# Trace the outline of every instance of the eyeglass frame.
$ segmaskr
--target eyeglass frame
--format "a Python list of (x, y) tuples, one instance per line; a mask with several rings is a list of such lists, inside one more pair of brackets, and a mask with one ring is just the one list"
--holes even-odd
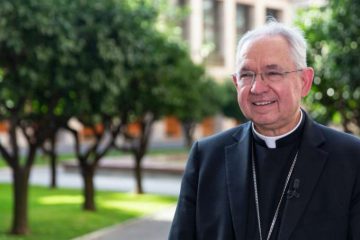
[(231, 75), (236, 78), (237, 83), (241, 84), (244, 86), (251, 86), (253, 85), (255, 81), (257, 76), (260, 75), (261, 79), (262, 80), (267, 83), (270, 84), (268, 83), (278, 82), (276, 81), (269, 81), (269, 76), (263, 75), (266, 74), (275, 73), (281, 75), (282, 80), (287, 74), (303, 71), (305, 69), (301, 68), (303, 69), (298, 69), (290, 71), (286, 71), (280, 72), (281, 71), (270, 70), (267, 72), (263, 72), (257, 73), (253, 71), (243, 71), (245, 72), (253, 75), (251, 81), (245, 85), (242, 80), (241, 82), (240, 76), (240, 72), (237, 72)]

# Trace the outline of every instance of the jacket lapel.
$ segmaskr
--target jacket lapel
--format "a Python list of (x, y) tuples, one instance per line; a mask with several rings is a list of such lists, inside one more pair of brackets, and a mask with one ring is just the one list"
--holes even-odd
[(247, 123), (233, 136), (236, 140), (235, 143), (225, 148), (226, 182), (227, 180), (228, 195), (230, 203), (230, 207), (234, 230), (236, 239), (245, 239), (248, 203), (248, 192), (249, 170), (249, 166), (250, 128), (251, 124)]
[(298, 192), (300, 193), (299, 198), (288, 199), (285, 207), (279, 235), (279, 239), (284, 240), (289, 239), (304, 211), (313, 193), (326, 161), (328, 153), (322, 150), (319, 146), (325, 141), (323, 136), (319, 129), (314, 124), (307, 116), (307, 122), (306, 122), (298, 158), (292, 178), (301, 180)]

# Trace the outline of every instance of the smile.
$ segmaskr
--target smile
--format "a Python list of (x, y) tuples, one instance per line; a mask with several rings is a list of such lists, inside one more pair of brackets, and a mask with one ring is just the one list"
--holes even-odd
[(264, 101), (260, 102), (254, 102), (253, 104), (256, 106), (263, 106), (271, 104), (275, 102), (276, 101)]

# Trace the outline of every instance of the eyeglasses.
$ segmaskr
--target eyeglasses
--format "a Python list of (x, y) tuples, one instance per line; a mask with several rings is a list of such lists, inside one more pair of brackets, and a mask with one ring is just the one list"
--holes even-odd
[(298, 70), (279, 72), (281, 71), (271, 70), (260, 73), (256, 73), (252, 71), (243, 71), (233, 74), (236, 78), (238, 83), (244, 86), (253, 84), (255, 80), (257, 75), (260, 75), (262, 80), (266, 83), (269, 84), (282, 81), (285, 77), (288, 74), (298, 72), (304, 70), (302, 69), (296, 69)]

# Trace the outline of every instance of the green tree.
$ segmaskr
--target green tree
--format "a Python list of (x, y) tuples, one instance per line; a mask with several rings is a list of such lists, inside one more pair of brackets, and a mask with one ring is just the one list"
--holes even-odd
[(222, 97), (220, 85), (212, 79), (207, 76), (203, 67), (199, 65), (194, 64), (188, 56), (182, 60), (177, 68), (171, 71), (173, 80), (168, 88), (169, 103), (168, 114), (176, 117), (181, 122), (187, 148), (192, 146), (194, 130), (197, 124), (207, 117), (213, 116), (220, 112), (220, 107), (222, 103)]
[[(124, 69), (125, 68), (123, 52), (142, 44), (138, 41), (140, 34), (135, 35), (131, 32), (140, 32), (148, 27), (155, 14), (150, 6), (136, 9), (125, 2), (111, 1), (75, 1), (65, 0), (43, 1), (25, 1), (0, 1), (0, 66), (5, 70), (0, 82), (0, 118), (9, 122), (9, 146), (0, 142), (0, 152), (14, 173), (14, 219), (11, 232), (15, 234), (24, 234), (28, 232), (28, 218), (27, 203), (29, 174), (38, 149), (49, 139), (53, 139), (58, 129), (62, 127), (71, 131), (76, 139), (75, 149), (84, 181), (84, 210), (95, 210), (93, 178), (96, 167), (101, 159), (112, 146), (117, 136), (123, 130), (130, 107), (128, 97), (122, 102), (114, 101), (129, 87)], [(93, 129), (94, 137), (92, 142), (85, 146), (80, 143), (79, 132), (70, 125), (69, 118), (75, 118), (85, 126)], [(23, 137), (27, 140), (26, 155), (22, 156), (17, 131), (21, 130)], [(127, 57), (133, 60), (142, 58), (141, 52), (130, 52)], [(100, 131), (95, 127), (101, 123), (105, 129)], [(123, 104), (119, 111), (118, 104)], [(148, 24), (142, 23), (146, 19)]]
[(309, 46), (310, 65), (313, 65), (315, 69), (315, 77), (312, 92), (306, 99), (306, 104), (310, 109), (313, 116), (318, 120), (324, 123), (334, 123), (341, 124), (345, 131), (350, 132), (359, 132), (360, 122), (360, 80), (359, 82), (360, 71), (359, 67), (360, 61), (359, 57), (360, 51), (360, 21), (359, 17), (360, 11), (360, 3), (350, 0), (332, 0), (325, 6), (321, 8), (313, 8), (307, 9), (300, 13), (297, 23), (303, 30), (308, 40)]
[(111, 0), (98, 2), (100, 1), (77, 1), (76, 10), (77, 14), (72, 23), (75, 28), (75, 32), (81, 51), (74, 56), (77, 66), (72, 70), (73, 74), (72, 81), (76, 82), (76, 103), (73, 108), (67, 109), (67, 115), (71, 116), (78, 121), (85, 127), (92, 130), (92, 138), (90, 142), (81, 142), (81, 129), (74, 128), (69, 121), (66, 127), (73, 135), (75, 140), (75, 151), (84, 185), (83, 191), (84, 197), (83, 209), (92, 211), (96, 210), (95, 197), (94, 176), (100, 161), (113, 146), (116, 139), (126, 125), (129, 107), (126, 101), (118, 102), (119, 96), (126, 95), (128, 84), (126, 73), (125, 49), (131, 49), (138, 43), (132, 32), (140, 31), (141, 25), (138, 21), (151, 17), (150, 13), (144, 8), (136, 11), (124, 1), (120, 2)]
[[(209, 109), (202, 106), (206, 105), (200, 101), (199, 93), (209, 93), (212, 86), (210, 82), (204, 89), (204, 71), (201, 67), (194, 64), (185, 48), (179, 43), (176, 35), (173, 35), (172, 26), (165, 28), (160, 34), (157, 29), (153, 28), (154, 22), (144, 21), (141, 25), (147, 27), (138, 32), (134, 29), (132, 33), (135, 37), (137, 44), (129, 44), (124, 51), (124, 58), (129, 86), (126, 92), (120, 96), (118, 102), (127, 103), (129, 107), (128, 115), (131, 122), (138, 122), (140, 131), (137, 136), (132, 136), (128, 134), (124, 134), (125, 143), (117, 147), (121, 150), (132, 152), (135, 163), (134, 173), (136, 181), (136, 192), (140, 194), (144, 192), (142, 184), (142, 170), (141, 166), (142, 160), (148, 150), (149, 140), (151, 136), (153, 123), (167, 114), (173, 114), (181, 107), (183, 112), (194, 113), (191, 120), (198, 119), (197, 114), (205, 115), (209, 112), (213, 112), (216, 108), (214, 103)], [(165, 3), (161, 1), (157, 9), (160, 13), (160, 18), (157, 22), (164, 28), (163, 9), (167, 9)], [(209, 104), (216, 94), (210, 95), (206, 101)], [(189, 91), (196, 99), (193, 103), (189, 97)], [(140, 8), (144, 9), (144, 3), (153, 4), (152, 2), (147, 1), (141, 3)]]
[[(35, 1), (5, 0), (0, 2), (0, 67), (4, 69), (0, 82), (0, 118), (9, 122), (9, 146), (0, 142), (0, 152), (14, 173), (14, 219), (11, 232), (15, 234), (24, 234), (28, 232), (28, 218), (27, 203), (29, 175), (37, 152), (47, 140), (52, 141), (52, 147), (54, 151), (56, 133), (61, 127), (69, 130), (75, 138), (75, 151), (84, 183), (84, 210), (95, 210), (93, 177), (99, 162), (114, 144), (121, 133), (125, 136), (126, 144), (133, 151), (136, 162), (135, 174), (138, 180), (138, 191), (142, 193), (140, 163), (146, 152), (153, 122), (163, 115), (168, 106), (167, 87), (173, 78), (170, 72), (178, 66), (181, 59), (188, 57), (178, 45), (168, 41), (166, 37), (155, 30), (153, 24), (157, 16), (157, 11), (151, 5), (150, 1), (119, 1), (115, 0), (99, 1), (94, 0), (82, 1), (59, 0), (47, 1)], [(75, 119), (93, 131), (92, 142), (85, 144), (81, 142), (79, 129), (73, 127), (71, 119)], [(141, 122), (141, 135), (136, 138), (129, 138), (125, 131), (127, 123), (135, 119)], [(21, 148), (19, 142), (19, 129), (27, 142), (25, 155), (21, 155)]]
[(140, 33), (137, 48), (134, 52), (138, 53), (136, 61), (129, 62), (132, 58), (125, 57), (127, 64), (129, 83), (130, 84), (125, 95), (119, 96), (126, 99), (118, 100), (130, 104), (131, 111), (128, 112), (132, 122), (138, 122), (140, 131), (137, 136), (125, 135), (125, 144), (117, 147), (133, 154), (135, 165), (134, 173), (136, 181), (136, 192), (140, 194), (144, 192), (142, 184), (142, 173), (141, 162), (147, 151), (152, 130), (153, 123), (163, 117), (168, 111), (172, 95), (172, 90), (178, 81), (173, 73), (181, 67), (181, 63), (185, 58), (190, 62), (189, 57), (184, 49), (174, 42), (168, 40), (166, 36), (151, 29), (150, 27)]
[(242, 123), (246, 121), (248, 121), (247, 120), (242, 113), (239, 107), (237, 99), (237, 94), (236, 89), (232, 81), (225, 81), (222, 85), (222, 90), (223, 100), (221, 108), (221, 110), (224, 116), (235, 119), (238, 123)]
[[(13, 221), (10, 233), (17, 234), (24, 234), (28, 232), (28, 211), (27, 207), (28, 191), (28, 182), (31, 169), (34, 162), (37, 150), (43, 145), (44, 141), (54, 134), (54, 127), (50, 123), (59, 113), (61, 106), (61, 97), (67, 95), (71, 98), (71, 93), (67, 89), (72, 83), (65, 80), (70, 76), (65, 70), (72, 63), (71, 53), (77, 51), (68, 24), (64, 18), (68, 13), (69, 6), (59, 1), (54, 1), (58, 5), (54, 7), (54, 2), (42, 1), (0, 1), (0, 65), (4, 73), (0, 82), (0, 119), (9, 122), (8, 143), (0, 143), (0, 151), (3, 157), (13, 172), (13, 188), (14, 194)], [(20, 134), (27, 141), (24, 149), (20, 146), (19, 139)]]

